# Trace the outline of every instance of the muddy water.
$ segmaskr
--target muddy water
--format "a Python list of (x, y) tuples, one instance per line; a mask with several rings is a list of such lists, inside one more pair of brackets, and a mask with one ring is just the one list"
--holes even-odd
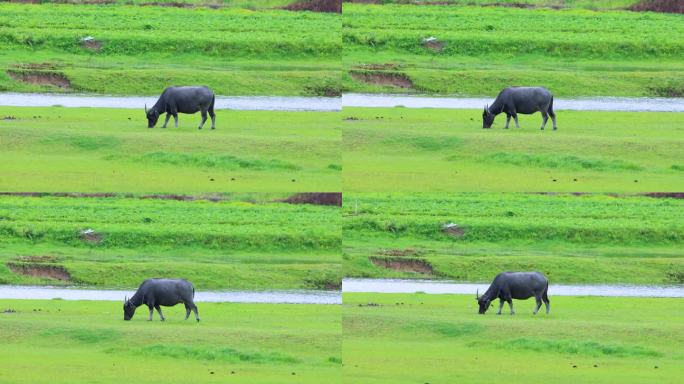
[[(482, 109), (485, 104), (491, 104), (495, 98), (464, 98), (442, 97), (428, 97), (404, 95), (347, 94), (346, 94), (342, 98), (342, 107), (392, 107), (401, 106), (409, 108), (437, 108), (460, 109)], [(554, 110), (605, 111), (647, 111), (670, 112), (684, 112), (684, 98), (635, 98), (613, 97), (595, 97), (597, 98), (554, 99)]]
[[(108, 108), (143, 109), (145, 105), (151, 106), (157, 101), (157, 96), (132, 96), (128, 97), (75, 95), (16, 93), (0, 93), (0, 106), (37, 106), (89, 107)], [(267, 96), (217, 96), (215, 102), (215, 109), (250, 110), (313, 111), (339, 111), (341, 107), (340, 98), (318, 97), (289, 97)]]
[[(341, 304), (341, 293), (334, 291), (292, 290), (294, 291), (196, 291), (195, 301), (201, 302), (263, 303), (284, 304)], [(0, 299), (53, 299), (57, 298), (67, 300), (123, 301), (124, 297), (133, 295), (134, 290), (104, 290), (50, 287), (26, 286), (5, 286), (0, 286)]]
[[(468, 294), (474, 296), (477, 291), (481, 293), (488, 289), (489, 284), (477, 284), (459, 283), (448, 281), (385, 279), (344, 279), (342, 292), (391, 293), (412, 293), (421, 292), (429, 294)], [(626, 297), (684, 297), (684, 286), (646, 286), (624, 285), (561, 285), (551, 284), (549, 288), (549, 295), (560, 296), (603, 296)]]

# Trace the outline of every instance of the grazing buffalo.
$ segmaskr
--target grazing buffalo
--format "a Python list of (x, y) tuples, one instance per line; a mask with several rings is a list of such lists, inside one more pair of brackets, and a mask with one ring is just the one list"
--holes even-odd
[(524, 300), (534, 296), (537, 304), (533, 314), (536, 314), (540, 308), (543, 300), (546, 307), (546, 313), (549, 314), (550, 304), (547, 294), (548, 288), (548, 280), (542, 273), (536, 272), (505, 272), (497, 275), (486, 292), (481, 297), (476, 292), (476, 298), (479, 305), (479, 314), (485, 314), (494, 299), (499, 298), (499, 310), (497, 314), (500, 315), (504, 302), (508, 302), (510, 309), (510, 315), (514, 314), (512, 299), (517, 299)]
[(156, 124), (160, 115), (166, 113), (165, 121), (162, 128), (166, 128), (169, 118), (173, 115), (175, 122), (175, 126), (178, 127), (178, 113), (193, 114), (201, 110), (202, 120), (198, 129), (202, 129), (207, 117), (207, 111), (212, 119), (211, 129), (215, 129), (215, 118), (214, 107), (215, 95), (208, 87), (204, 86), (198, 87), (169, 87), (165, 89), (154, 106), (148, 110), (145, 104), (145, 110), (148, 121), (148, 128), (153, 128)]
[(148, 306), (149, 310), (149, 321), (152, 321), (153, 309), (156, 309), (162, 321), (166, 320), (165, 319), (159, 306), (174, 306), (180, 303), (184, 303), (186, 310), (185, 321), (193, 310), (197, 321), (200, 321), (197, 308), (193, 301), (195, 291), (193, 285), (188, 281), (181, 279), (146, 279), (140, 286), (135, 294), (129, 299), (124, 299), (124, 320), (130, 320), (133, 316), (137, 308), (143, 304)]
[(553, 108), (553, 95), (546, 88), (540, 87), (509, 87), (500, 92), (493, 104), (490, 106), (485, 106), (483, 113), (483, 128), (490, 128), (496, 116), (501, 113), (505, 113), (507, 117), (505, 128), (508, 129), (511, 117), (513, 117), (517, 128), (519, 127), (517, 114), (532, 114), (537, 112), (541, 112), (543, 119), (541, 130), (543, 130), (550, 115), (553, 122), (553, 129), (556, 130), (556, 117)]

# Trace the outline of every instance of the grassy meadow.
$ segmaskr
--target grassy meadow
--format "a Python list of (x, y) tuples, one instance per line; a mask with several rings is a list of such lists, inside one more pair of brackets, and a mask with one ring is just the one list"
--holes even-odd
[(184, 308), (180, 306), (164, 309), (167, 321), (146, 322), (146, 309), (142, 307), (130, 322), (123, 321), (122, 302), (109, 302), (46, 300), (0, 300), (0, 338), (4, 341), (0, 353), (0, 376), (3, 382), (22, 383), (64, 383), (85, 382), (110, 383), (133, 382), (140, 383), (179, 382), (206, 383), (226, 382), (237, 383), (341, 383), (341, 346), (340, 305), (312, 305), (197, 303), (202, 322), (184, 321)]
[(185, 278), (193, 282), (198, 290), (217, 289), (338, 289), (341, 281), (340, 260), (341, 235), (339, 206), (297, 205), (278, 202), (287, 195), (264, 196), (235, 195), (223, 195), (223, 201), (196, 200), (181, 201), (140, 196), (88, 197), (54, 197), (0, 196), (0, 284), (77, 285), (111, 288), (135, 288), (147, 277), (172, 277)]
[[(642, 0), (441, 0), (437, 1), (433, 0), (377, 0), (373, 1), (366, 1), (366, 3), (385, 4), (404, 4), (427, 5), (474, 6), (507, 6), (525, 8), (542, 8), (565, 9), (617, 10), (623, 10), (640, 2)], [(363, 3), (362, 0), (357, 3)], [(353, 0), (348, 2), (353, 3)]]
[(494, 96), (508, 85), (544, 85), (560, 97), (593, 96), (633, 96), (680, 97), (684, 95), (684, 16), (676, 14), (645, 13), (620, 10), (636, 3), (632, 0), (604, 1), (557, 1), (551, 0), (514, 2), (544, 6), (559, 6), (564, 9), (538, 8), (463, 6), (495, 3), (491, 1), (454, 1), (452, 5), (440, 6), (343, 4), (343, 88), (345, 92), (444, 94), (468, 96)]
[(499, 115), (491, 129), (482, 129), (482, 110), (411, 109), (399, 108), (343, 108), (343, 139), (344, 166), (342, 178), (345, 190), (365, 192), (433, 191), (517, 192), (521, 191), (586, 192), (643, 192), (684, 190), (683, 164), (681, 154), (684, 149), (684, 114), (652, 112), (596, 112), (562, 111), (557, 112), (558, 130), (552, 131), (550, 119), (545, 130), (540, 132), (541, 118), (540, 114), (519, 116), (521, 129), (511, 128), (504, 131), (505, 115)]
[(474, 295), (379, 294), (349, 293), (344, 295), (343, 318), (343, 375), (346, 381), (356, 383), (449, 383), (453, 382), (484, 383), (501, 380), (513, 383), (548, 382), (559, 383), (644, 383), (673, 384), (681, 381), (684, 343), (683, 310), (680, 299), (577, 297), (555, 297), (550, 291), (551, 313), (533, 316), (534, 300), (515, 301), (516, 315), (497, 315), (491, 310), (484, 316), (478, 315)]
[(20, 4), (0, 3), (0, 46), (0, 91), (37, 92), (69, 92), (126, 95), (157, 95), (168, 85), (206, 85), (221, 95), (287, 95), (332, 96), (340, 94), (340, 37), (341, 18), (339, 14), (288, 11), (275, 9), (292, 2), (272, 0), (256, 8), (254, 1), (238, 1), (235, 5), (216, 9), (204, 7), (168, 7), (115, 4), (106, 5), (70, 4)]
[[(353, 193), (344, 195), (343, 214), (343, 254), (344, 276), (382, 278), (436, 278), (473, 282), (489, 282), (499, 272), (509, 270), (536, 270), (544, 273), (553, 284), (571, 283), (590, 284), (684, 284), (684, 227), (679, 219), (684, 213), (684, 200), (640, 196), (507, 194), (461, 193), (369, 194)], [(455, 224), (451, 231), (444, 230), (445, 224)]]
[(234, 191), (295, 192), (311, 191), (316, 192), (339, 191), (341, 187), (341, 132), (338, 112), (217, 111), (216, 129), (197, 130), (200, 115), (179, 115), (179, 129), (170, 124), (168, 128), (162, 130), (160, 121), (155, 129), (148, 129), (143, 110), (93, 108), (27, 107), (0, 107), (0, 161), (3, 165), (0, 183), (0, 191), (81, 192), (146, 192), (195, 193)]

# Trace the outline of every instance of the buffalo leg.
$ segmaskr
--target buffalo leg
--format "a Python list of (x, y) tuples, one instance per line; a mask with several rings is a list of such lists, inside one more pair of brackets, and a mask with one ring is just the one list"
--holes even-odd
[(154, 307), (150, 305), (149, 308), (149, 316), (148, 321), (152, 321), (153, 317), (153, 311)]
[(159, 305), (156, 305), (155, 308), (157, 311), (161, 319), (161, 321), (165, 321), (165, 319), (162, 313), (162, 311)]
[(555, 112), (551, 111), (549, 111), (549, 116), (550, 114), (553, 124), (553, 130), (555, 130), (557, 129), (556, 122), (556, 117)]
[(185, 319), (186, 320), (188, 319), (191, 312), (191, 308), (186, 302), (185, 306), (186, 310), (186, 314)]
[(545, 111), (541, 111), (543, 119), (541, 127), (541, 130), (544, 130), (545, 124), (547, 123), (548, 117), (548, 113)]
[(169, 113), (166, 113), (165, 121), (162, 127), (162, 128), (166, 128), (166, 127), (171, 116)]
[(546, 309), (546, 314), (549, 314), (550, 308), (550, 302), (547, 296), (546, 292), (545, 292), (542, 297), (542, 299), (545, 305)]
[(512, 315), (516, 314), (515, 313), (513, 309), (513, 306), (512, 301), (513, 300), (509, 299), (507, 300), (510, 308), (510, 314)]
[(542, 304), (542, 301), (540, 297), (536, 297), (536, 307), (533, 313), (534, 314), (536, 315), (538, 312)]
[(516, 125), (516, 128), (520, 128), (517, 114), (518, 113), (514, 114), (513, 113), (513, 117)]
[(201, 113), (202, 119), (198, 129), (200, 129), (201, 130), (207, 119), (207, 112), (206, 110), (202, 110)]
[(497, 313), (497, 315), (501, 315), (501, 312), (504, 305), (504, 300), (502, 299), (500, 299), (499, 305), (499, 309)]
[(200, 320), (198, 313), (198, 308), (197, 310), (196, 304), (195, 306), (193, 302), (192, 307), (192, 309), (195, 315), (196, 321), (199, 322)]
[(507, 114), (506, 121), (505, 129), (508, 129), (509, 128), (510, 118), (511, 120), (511, 115), (509, 114)]
[(212, 123), (211, 128), (213, 131), (215, 128), (215, 113), (212, 108), (210, 111), (209, 109), (209, 114), (211, 118)]
[(175, 127), (178, 128), (178, 117), (177, 113), (174, 113), (173, 115), (175, 123)]

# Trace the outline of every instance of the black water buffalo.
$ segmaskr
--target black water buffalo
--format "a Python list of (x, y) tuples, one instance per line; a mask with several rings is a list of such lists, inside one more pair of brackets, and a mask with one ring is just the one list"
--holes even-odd
[(553, 110), (553, 95), (546, 88), (540, 87), (509, 87), (500, 92), (493, 104), (490, 106), (485, 106), (483, 113), (483, 128), (490, 128), (496, 116), (501, 113), (505, 113), (507, 117), (505, 128), (508, 129), (511, 117), (513, 117), (517, 128), (519, 127), (517, 114), (532, 114), (537, 112), (541, 112), (543, 119), (541, 130), (543, 130), (550, 115), (553, 122), (553, 129), (556, 130), (556, 116)]
[(124, 299), (124, 320), (130, 320), (133, 316), (137, 308), (143, 304), (148, 306), (149, 310), (149, 321), (152, 321), (153, 309), (157, 310), (162, 321), (166, 320), (165, 319), (159, 306), (174, 306), (180, 303), (184, 303), (186, 310), (186, 314), (185, 319), (188, 319), (191, 309), (194, 313), (197, 321), (200, 321), (197, 308), (193, 301), (195, 291), (193, 285), (186, 280), (180, 279), (146, 279), (139, 287), (136, 293), (129, 299)]
[(165, 89), (154, 106), (148, 110), (145, 104), (145, 110), (148, 121), (148, 128), (153, 128), (156, 124), (160, 115), (166, 112), (166, 118), (162, 128), (166, 128), (169, 118), (173, 115), (175, 122), (175, 126), (178, 127), (178, 113), (193, 114), (201, 110), (202, 120), (198, 129), (202, 129), (207, 117), (207, 111), (212, 119), (211, 129), (215, 129), (215, 116), (214, 109), (215, 95), (207, 86), (200, 86), (198, 87), (169, 87)]
[(480, 297), (476, 292), (476, 298), (479, 305), (479, 314), (485, 314), (494, 299), (499, 298), (499, 309), (498, 313), (500, 316), (504, 302), (508, 302), (512, 316), (514, 313), (512, 299), (519, 299), (524, 300), (534, 296), (537, 304), (533, 314), (536, 314), (540, 308), (543, 300), (546, 307), (546, 313), (549, 314), (550, 304), (547, 294), (548, 288), (548, 280), (542, 273), (536, 272), (504, 272), (497, 275), (486, 292)]

